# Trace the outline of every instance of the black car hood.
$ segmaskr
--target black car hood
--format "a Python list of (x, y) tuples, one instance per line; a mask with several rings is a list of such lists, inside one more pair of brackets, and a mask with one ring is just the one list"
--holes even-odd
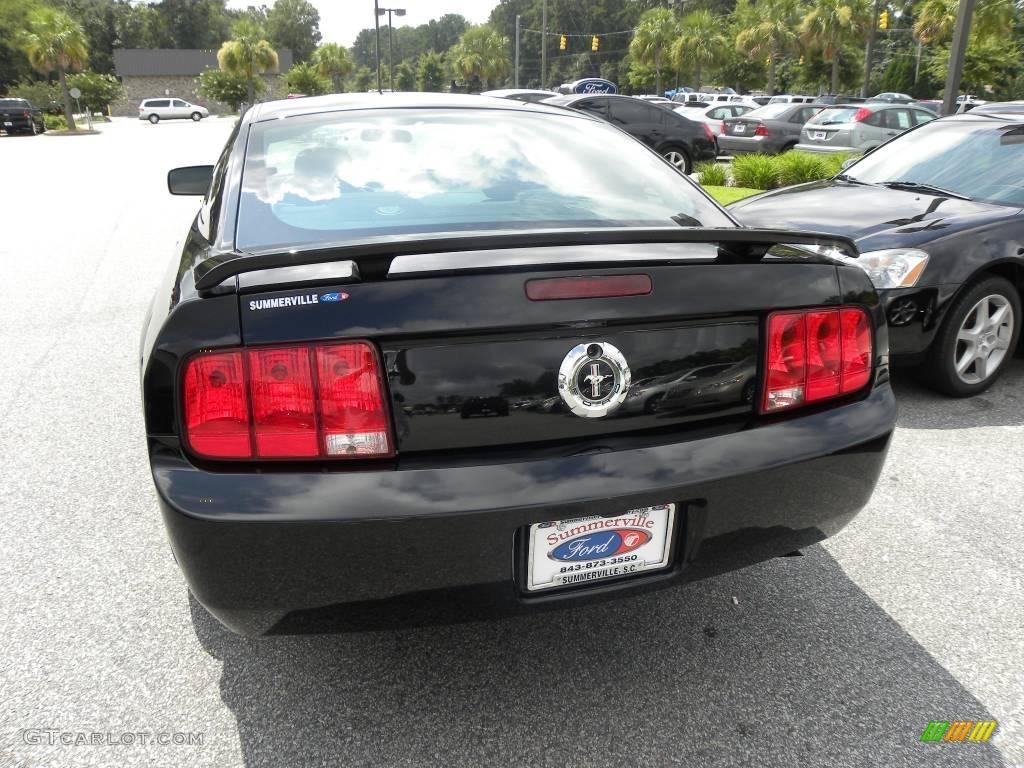
[(891, 247), (910, 247), (1020, 214), (1020, 208), (982, 203), (876, 186), (827, 180), (774, 191), (742, 200), (727, 208), (745, 226), (805, 229), (849, 236), (856, 241), (862, 251)]

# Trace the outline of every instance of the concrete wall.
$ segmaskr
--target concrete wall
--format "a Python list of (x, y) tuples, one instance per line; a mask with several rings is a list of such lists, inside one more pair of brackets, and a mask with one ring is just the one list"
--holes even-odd
[[(111, 105), (112, 115), (137, 117), (139, 103), (145, 99), (168, 96), (181, 98), (191, 103), (205, 106), (214, 114), (226, 114), (230, 112), (230, 108), (218, 102), (200, 97), (196, 92), (198, 85), (198, 77), (186, 76), (126, 76), (121, 79), (126, 91), (126, 97)], [(263, 75), (268, 87), (263, 99), (270, 99), (283, 96), (286, 86), (280, 75)]]

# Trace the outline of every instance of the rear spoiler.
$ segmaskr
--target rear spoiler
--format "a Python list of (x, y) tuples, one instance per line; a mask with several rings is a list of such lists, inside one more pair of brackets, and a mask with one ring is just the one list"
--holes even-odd
[(733, 227), (729, 228), (616, 228), (585, 230), (551, 230), (455, 235), (448, 233), (437, 236), (412, 235), (343, 242), (303, 250), (293, 249), (252, 252), (230, 251), (208, 258), (195, 266), (193, 274), (197, 290), (208, 291), (214, 289), (228, 279), (245, 273), (263, 270), (349, 261), (354, 265), (355, 277), (378, 279), (386, 276), (392, 260), (399, 256), (540, 247), (660, 243), (716, 244), (718, 248), (717, 262), (742, 263), (760, 261), (773, 246), (812, 246), (817, 253), (807, 252), (807, 258), (829, 259), (819, 251), (832, 249), (849, 258), (857, 258), (859, 254), (854, 241), (844, 236), (815, 232)]

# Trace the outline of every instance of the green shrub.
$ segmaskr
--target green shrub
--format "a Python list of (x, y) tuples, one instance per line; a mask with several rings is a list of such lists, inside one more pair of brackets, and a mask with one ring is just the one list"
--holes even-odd
[(57, 114), (63, 110), (59, 86), (45, 81), (24, 81), (14, 86), (10, 92), (10, 96), (29, 100), (34, 106), (51, 114)]
[(830, 177), (830, 165), (819, 155), (801, 152), (791, 151), (775, 157), (775, 161), (780, 185), (785, 186), (804, 183)]
[(826, 172), (826, 178), (830, 178), (840, 173), (842, 164), (848, 160), (860, 156), (854, 153), (837, 153), (828, 155), (823, 158)]
[(44, 114), (44, 123), (47, 130), (66, 130), (68, 126), (65, 117), (61, 115)]
[[(125, 90), (115, 76), (90, 72), (67, 75), (67, 83), (69, 88), (78, 88), (81, 93), (78, 103), (85, 109), (95, 111), (106, 111), (108, 105), (118, 100), (124, 96)], [(72, 99), (72, 103), (77, 109), (77, 104)]]
[(714, 162), (702, 162), (697, 165), (696, 169), (700, 176), (700, 181), (702, 185), (719, 186), (725, 186), (727, 182), (727, 171), (724, 166)]
[(736, 157), (733, 161), (732, 166), (733, 179), (736, 186), (762, 190), (772, 189), (779, 186), (779, 171), (775, 157), (759, 154), (751, 154)]

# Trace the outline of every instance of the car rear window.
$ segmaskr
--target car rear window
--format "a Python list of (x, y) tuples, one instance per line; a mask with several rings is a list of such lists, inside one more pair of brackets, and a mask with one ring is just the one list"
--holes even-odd
[(751, 118), (774, 119), (784, 114), (792, 108), (792, 105), (787, 103), (776, 103), (763, 106), (753, 110), (746, 115)]
[(0, 107), (28, 108), (28, 101), (21, 99), (0, 99)]
[(822, 125), (847, 123), (852, 121), (853, 117), (859, 109), (858, 107), (840, 107), (838, 108), (827, 108), (812, 117), (807, 124)]
[(435, 109), (421, 108), (345, 111), (270, 120), (251, 126), (245, 158), (235, 244), (243, 250), (341, 241), (350, 238), (402, 234), (556, 228), (700, 225), (733, 226), (727, 216), (662, 159), (608, 124), (574, 116), (499, 110)]

